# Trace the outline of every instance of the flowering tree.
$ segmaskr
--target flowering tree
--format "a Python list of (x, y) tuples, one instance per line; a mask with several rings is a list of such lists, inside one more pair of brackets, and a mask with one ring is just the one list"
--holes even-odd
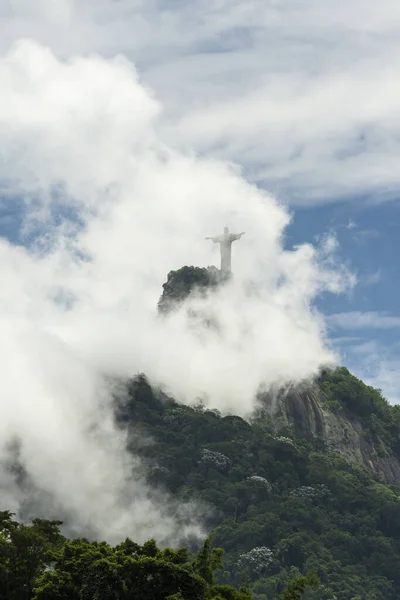
[(273, 554), (272, 550), (264, 546), (254, 548), (248, 552), (240, 555), (237, 565), (238, 565), (239, 569), (244, 570), (248, 572), (252, 575), (259, 575), (263, 572), (269, 567), (273, 560)]
[(255, 475), (254, 475), (247, 478), (246, 481), (255, 486), (264, 488), (269, 492), (273, 491), (272, 490), (272, 486), (267, 479), (261, 476)]
[(326, 485), (322, 484), (317, 484), (310, 486), (301, 486), (291, 491), (290, 494), (291, 497), (302, 498), (311, 498), (313, 499), (327, 497), (330, 493), (329, 489)]
[(209, 464), (220, 470), (225, 470), (229, 467), (230, 463), (230, 459), (228, 457), (221, 453), (207, 449), (202, 449), (200, 462), (202, 463)]

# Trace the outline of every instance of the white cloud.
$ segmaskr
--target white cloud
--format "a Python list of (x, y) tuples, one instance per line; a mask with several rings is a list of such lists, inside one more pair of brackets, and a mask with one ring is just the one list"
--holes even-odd
[(307, 203), (326, 201), (338, 196), (368, 195), (378, 199), (393, 198), (399, 190), (397, 159), (399, 148), (399, 49), (400, 9), (396, 2), (385, 0), (377, 13), (374, 0), (342, 0), (331, 7), (314, 0), (291, 0), (283, 4), (273, 1), (254, 0), (245, 3), (234, 0), (181, 2), (130, 0), (88, 0), (77, 3), (70, 0), (17, 0), (5, 9), (0, 32), (0, 48), (7, 50), (12, 42), (22, 37), (31, 37), (51, 47), (60, 56), (96, 52), (109, 57), (121, 52), (138, 64), (143, 77), (156, 91), (164, 106), (162, 122), (164, 136), (174, 147), (191, 148), (244, 165), (250, 175), (293, 202)]
[[(202, 534), (191, 505), (175, 506), (171, 514), (172, 502), (168, 497), (149, 493), (138, 459), (129, 458), (125, 450), (126, 436), (116, 430), (111, 416), (109, 391), (103, 379), (85, 361), (58, 338), (21, 320), (4, 319), (4, 314), (1, 319), (2, 335), (0, 358), (3, 369), (1, 409), (5, 412), (0, 427), (0, 485), (3, 507), (19, 512), (23, 507), (25, 515), (59, 516), (67, 519), (69, 533), (104, 536), (111, 541), (117, 542), (130, 534), (143, 541), (154, 535), (161, 541), (176, 542), (187, 534)], [(13, 459), (10, 444), (15, 440), (21, 444), (18, 459), (28, 476), (27, 489), (18, 486), (8, 466)], [(180, 512), (182, 521), (181, 529), (176, 515)]]
[(327, 317), (327, 322), (329, 326), (335, 329), (360, 329), (367, 328), (386, 329), (400, 326), (400, 317), (390, 315), (383, 312), (376, 312), (372, 311), (368, 312), (354, 311), (347, 312), (332, 314)]
[[(243, 414), (251, 410), (258, 385), (297, 381), (313, 376), (321, 365), (337, 358), (326, 340), (324, 321), (312, 306), (316, 296), (323, 291), (338, 293), (353, 283), (353, 278), (337, 260), (335, 240), (325, 237), (318, 249), (305, 244), (289, 252), (282, 249), (282, 234), (291, 217), (274, 198), (246, 182), (232, 165), (174, 150), (160, 136), (160, 104), (140, 82), (134, 68), (125, 58), (75, 57), (62, 60), (37, 42), (21, 41), (0, 59), (0, 134), (2, 139), (0, 181), (9, 192), (25, 195), (25, 230), (37, 235), (37, 243), (26, 249), (1, 241), (2, 287), (0, 294), (0, 317), (3, 334), (2, 362), (7, 375), (0, 380), (2, 442), (6, 445), (15, 438), (22, 440), (21, 459), (35, 486), (72, 519), (77, 528), (88, 524), (94, 532), (112, 538), (127, 534), (139, 539), (153, 535), (175, 539), (179, 522), (164, 516), (170, 499), (152, 496), (140, 476), (127, 482), (129, 467), (123, 438), (115, 432), (110, 415), (110, 398), (102, 376), (128, 376), (141, 370), (186, 402), (205, 392), (213, 406)], [(168, 270), (187, 264), (204, 265), (219, 258), (203, 237), (219, 232), (226, 223), (247, 233), (234, 249), (235, 281), (207, 301), (194, 300), (192, 305), (214, 315), (220, 326), (220, 335), (190, 326), (185, 308), (166, 321), (158, 319), (154, 309)], [(4, 472), (0, 479), (16, 508), (23, 499)], [(54, 213), (65, 216), (60, 226), (54, 218)]]

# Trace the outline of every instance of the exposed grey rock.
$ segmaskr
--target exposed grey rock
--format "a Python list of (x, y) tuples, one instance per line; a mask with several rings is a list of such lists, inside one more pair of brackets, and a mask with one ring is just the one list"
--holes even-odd
[(308, 440), (318, 439), (325, 444), (327, 449), (340, 454), (349, 461), (363, 463), (373, 475), (390, 484), (400, 484), (400, 461), (387, 448), (384, 454), (378, 455), (372, 442), (367, 440), (363, 432), (363, 427), (359, 421), (350, 419), (345, 415), (333, 413), (327, 408), (324, 396), (316, 384), (305, 384), (304, 386), (287, 390), (273, 397), (266, 395), (263, 401), (274, 421), (285, 422), (292, 430), (295, 436)]

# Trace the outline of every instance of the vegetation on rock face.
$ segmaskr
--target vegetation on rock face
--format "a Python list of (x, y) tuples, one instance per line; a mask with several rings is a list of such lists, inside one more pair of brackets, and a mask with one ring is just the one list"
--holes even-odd
[(393, 452), (400, 459), (400, 405), (391, 406), (379, 390), (365, 384), (353, 375), (346, 368), (342, 367), (331, 371), (322, 371), (318, 380), (319, 385), (327, 400), (327, 404), (330, 410), (344, 414), (351, 419), (356, 419), (360, 422), (369, 441), (375, 444), (378, 451), (384, 452), (388, 450)]
[[(152, 389), (143, 375), (131, 381), (129, 388), (129, 401), (119, 409), (119, 419), (151, 435), (155, 443), (141, 447), (140, 451), (149, 468), (149, 482), (185, 500), (193, 499), (213, 507), (211, 514), (206, 511), (206, 526), (214, 531), (214, 542), (224, 550), (224, 569), (218, 573), (219, 583), (239, 585), (249, 579), (254, 600), (270, 600), (277, 597), (294, 578), (305, 577), (308, 571), (314, 571), (322, 582), (318, 588), (305, 591), (304, 598), (311, 600), (342, 600), (355, 599), (394, 600), (400, 597), (400, 489), (375, 480), (363, 465), (349, 462), (337, 454), (325, 450), (317, 440), (311, 442), (277, 434), (264, 419), (255, 419), (250, 423), (236, 416), (221, 416), (217, 411), (181, 406), (165, 395)], [(347, 409), (341, 396), (334, 396), (338, 373), (323, 373), (325, 392), (330, 385), (330, 397)], [(339, 370), (341, 380), (347, 376), (351, 386), (354, 378), (346, 371)], [(154, 470), (154, 464), (165, 468)]]
[(158, 309), (161, 314), (165, 314), (185, 300), (191, 293), (203, 294), (217, 287), (224, 279), (219, 270), (214, 267), (203, 268), (190, 266), (185, 266), (176, 271), (172, 271), (168, 274), (167, 281), (163, 285), (163, 291), (158, 304)]

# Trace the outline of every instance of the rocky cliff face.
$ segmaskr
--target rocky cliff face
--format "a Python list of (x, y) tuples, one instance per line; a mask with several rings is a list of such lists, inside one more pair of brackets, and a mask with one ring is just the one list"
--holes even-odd
[(347, 415), (336, 414), (327, 408), (325, 396), (315, 383), (303, 389), (292, 390), (280, 396), (278, 402), (269, 404), (269, 412), (274, 418), (279, 417), (288, 424), (296, 436), (307, 440), (318, 439), (323, 442), (328, 450), (337, 452), (349, 461), (363, 463), (373, 475), (390, 484), (400, 484), (400, 460), (380, 441), (378, 452), (374, 443), (368, 439), (361, 423), (356, 419), (350, 419)]

